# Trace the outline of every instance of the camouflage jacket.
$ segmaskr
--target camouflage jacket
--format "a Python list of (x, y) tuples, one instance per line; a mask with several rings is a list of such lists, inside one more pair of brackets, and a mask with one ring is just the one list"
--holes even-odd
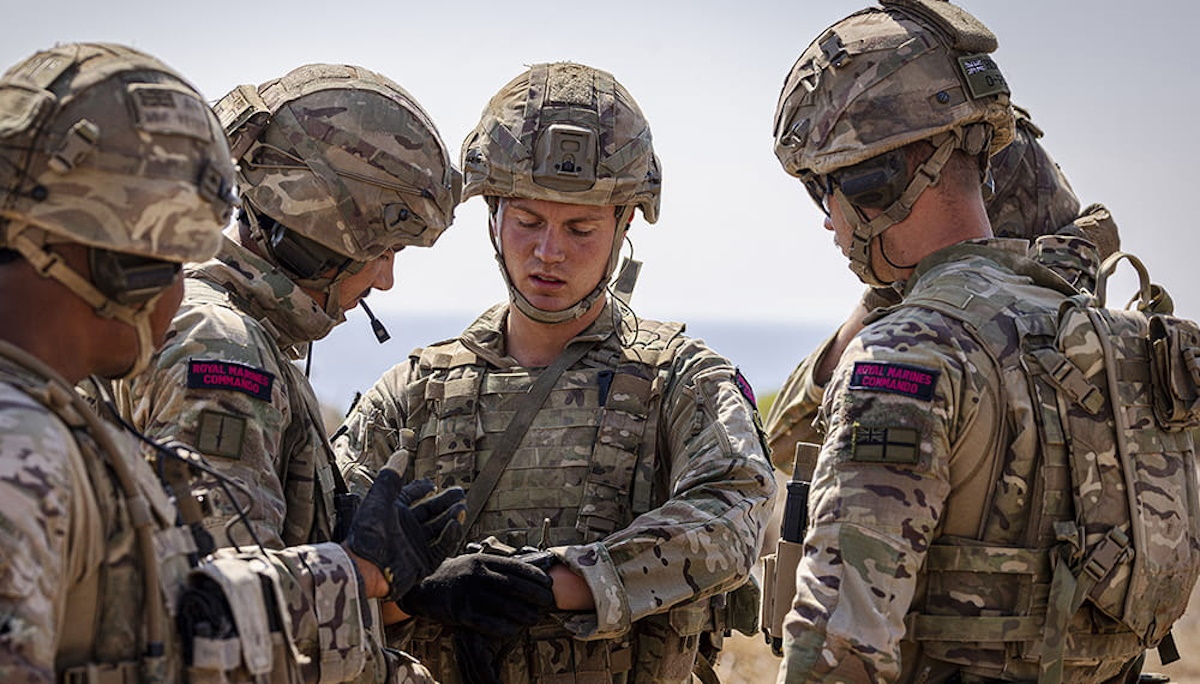
[[(307, 342), (324, 337), (336, 323), (293, 281), (247, 249), (225, 238), (216, 259), (187, 267), (185, 296), (164, 344), (144, 374), (117, 387), (118, 402), (125, 417), (148, 436), (159, 441), (176, 440), (189, 444), (205, 455), (214, 466), (255, 493), (253, 500), (236, 502), (246, 507), (259, 542), (272, 548), (329, 540), (335, 525), (333, 455), (329, 448), (313, 388), (292, 360), (302, 358)], [(228, 525), (237, 512), (226, 491), (214, 486), (208, 494), (214, 512), (205, 523), (219, 546), (251, 542), (242, 524)]]
[[(987, 500), (994, 488), (1019, 495), (1020, 483), (1001, 479), (1003, 460), (1035, 459), (1039, 449), (1030, 390), (1021, 376), (999, 378), (990, 350), (980, 346), (958, 320), (925, 308), (901, 306), (871, 323), (852, 342), (842, 356), (823, 401), (827, 432), (814, 472), (804, 557), (797, 571), (797, 590), (794, 607), (784, 624), (784, 661), (779, 682), (872, 681), (941, 681), (935, 673), (918, 671), (928, 664), (918, 643), (906, 639), (907, 616), (926, 611), (925, 598), (936, 593), (923, 568), (930, 548), (951, 539), (980, 539)], [(1054, 315), (1064, 295), (1036, 284), (994, 259), (953, 246), (925, 258), (908, 284), (904, 298), (951, 302), (968, 310), (974, 302), (1002, 300), (1025, 313)], [(1085, 674), (1068, 670), (1066, 681), (1101, 681), (1117, 674), (1125, 661), (1101, 661)], [(1004, 254), (1026, 255), (1025, 240), (988, 239), (971, 242)], [(982, 284), (980, 293), (939, 285), (957, 273), (969, 273)], [(954, 591), (949, 584), (935, 588), (941, 592)], [(997, 348), (1015, 348), (1000, 339)], [(972, 602), (959, 592), (957, 600)]]
[[(823, 435), (817, 424), (817, 415), (826, 388), (817, 383), (814, 376), (817, 366), (833, 344), (837, 335), (836, 331), (797, 365), (782, 385), (766, 417), (765, 423), (772, 461), (785, 469), (791, 467), (798, 442), (822, 443)], [(1072, 242), (1081, 238), (1097, 246), (1101, 260), (1120, 247), (1118, 229), (1107, 209), (1098, 204), (1089, 206), (1076, 220), (1046, 234), (1057, 236), (1062, 242), (1042, 240), (1059, 254), (1045, 255), (1033, 249), (1035, 257), (1070, 282), (1081, 288), (1094, 289), (1094, 267), (1099, 265), (1073, 252)], [(1018, 229), (1020, 203), (989, 204), (989, 215), (993, 221), (1003, 221), (996, 230), (996, 238), (1027, 238), (1032, 243), (1037, 243), (1043, 227)], [(893, 304), (868, 287), (862, 300), (866, 308), (886, 307)], [(807, 482), (812, 476), (812, 463), (801, 463), (802, 470), (795, 478)], [(1060, 173), (1051, 161), (1050, 168), (1042, 166), (1039, 177)], [(1055, 205), (1051, 214), (1057, 216), (1075, 203), (1067, 206)], [(1036, 143), (1024, 135), (1018, 135), (1018, 141), (1027, 146)], [(1039, 158), (1044, 162), (1049, 158), (1043, 153)], [(1018, 163), (1008, 161), (1007, 155), (1002, 163)]]
[[(185, 528), (175, 527), (176, 510), (130, 436), (95, 418), (86, 421), (67, 397), (71, 391), (61, 378), (46, 376), (0, 353), (0, 555), (0, 678), (9, 682), (62, 682), (69, 670), (89, 681), (184, 681), (175, 619), (176, 601), (189, 565), (186, 554), (195, 549)], [(363, 672), (368, 618), (353, 562), (337, 544), (319, 544), (257, 554), (227, 555), (223, 569), (244, 570), (265, 561), (275, 570), (305, 681), (341, 681)], [(153, 601), (163, 601), (166, 654), (161, 659), (143, 658), (147, 633), (144, 612), (146, 566), (135, 539), (134, 517), (148, 518), (159, 569)], [(94, 437), (96, 425), (107, 431), (119, 454), (107, 453)], [(121, 458), (133, 486), (119, 484), (112, 459)], [(265, 616), (271, 611), (264, 603), (241, 607)], [(44, 403), (58, 396), (60, 409), (52, 410)], [(101, 665), (90, 680), (86, 667)], [(141, 496), (136, 501), (129, 494), (130, 488)]]
[[(583, 672), (583, 661), (595, 655), (583, 645), (610, 643), (613, 650), (600, 669), (620, 660), (616, 653), (638, 639), (639, 624), (673, 616), (658, 628), (691, 635), (689, 647), (659, 640), (658, 646), (634, 645), (632, 681), (685, 681), (690, 675), (697, 633), (707, 625), (708, 598), (741, 585), (758, 556), (775, 486), (747, 386), (729, 362), (698, 341), (681, 335), (681, 326), (625, 319), (624, 329), (637, 331), (637, 340), (623, 345), (614, 328), (611, 306), (576, 340), (594, 339), (596, 346), (561, 375), (467, 537), (472, 540), (492, 534), (513, 545), (546, 540), (565, 564), (586, 580), (596, 601), (596, 612), (559, 617), (559, 634), (566, 640), (542, 651), (560, 659), (576, 658), (576, 668), (553, 663), (506, 671), (505, 682), (536, 681), (552, 672)], [(408, 466), (408, 477), (427, 476), (469, 488), (529, 385), (543, 369), (525, 369), (505, 353), (504, 323), (509, 309), (503, 304), (485, 313), (457, 339), (416, 351), (408, 361), (392, 368), (365, 394), (333, 441), (350, 488), (364, 487), (397, 447), (396, 429), (411, 426), (420, 438), (417, 456)], [(612, 447), (639, 455), (629, 470), (596, 465)], [(589, 496), (600, 479), (620, 490), (595, 506), (609, 511), (590, 516)], [(653, 349), (660, 351), (648, 369), (628, 371), (628, 355)], [(629, 388), (625, 374), (645, 373), (647, 397)], [(625, 430), (611, 430), (610, 416), (620, 406), (630, 413)], [(422, 652), (417, 654), (442, 681), (455, 681), (453, 673), (439, 670)], [(464, 414), (470, 424), (459, 426), (440, 417)], [(611, 671), (596, 675), (607, 681), (626, 681)], [(454, 449), (460, 434), (466, 436), (467, 449)], [(632, 476), (633, 486), (613, 481)], [(542, 516), (551, 521), (543, 535)]]

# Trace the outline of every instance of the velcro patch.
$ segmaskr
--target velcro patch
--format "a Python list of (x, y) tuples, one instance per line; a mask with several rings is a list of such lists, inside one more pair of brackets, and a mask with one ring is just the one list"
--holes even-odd
[(958, 57), (958, 63), (967, 83), (972, 98), (976, 99), (1001, 93), (1009, 94), (1010, 90), (1005, 79), (995, 62), (985, 53)]
[(165, 84), (135, 83), (127, 86), (139, 129), (146, 132), (188, 136), (208, 143), (212, 138), (211, 111), (201, 99), (182, 87)]
[(195, 447), (201, 452), (208, 455), (236, 459), (240, 459), (246, 431), (247, 419), (231, 414), (207, 410), (202, 410), (199, 417), (199, 422)]
[(894, 393), (924, 401), (931, 401), (940, 371), (902, 364), (882, 362), (860, 361), (855, 363), (848, 389), (879, 391)]
[(853, 446), (852, 461), (864, 463), (897, 464), (917, 464), (919, 459), (918, 434), (916, 429), (892, 427), (869, 427), (855, 423), (853, 427)]
[(187, 387), (191, 389), (223, 389), (239, 391), (264, 401), (270, 401), (274, 375), (264, 370), (240, 364), (222, 361), (190, 360), (188, 368)]

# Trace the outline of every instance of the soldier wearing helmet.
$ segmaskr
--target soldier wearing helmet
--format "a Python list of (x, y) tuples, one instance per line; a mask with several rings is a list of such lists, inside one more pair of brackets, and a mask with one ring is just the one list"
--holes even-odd
[[(165, 344), (146, 373), (117, 388), (123, 414), (149, 436), (191, 443), (221, 470), (257, 494), (252, 501), (239, 500), (215, 485), (208, 498), (214, 511), (204, 522), (221, 546), (257, 542), (273, 547), (339, 538), (352, 515), (329, 448), (317, 400), (307, 377), (294, 365), (373, 289), (391, 288), (394, 254), (407, 246), (431, 246), (450, 224), (461, 180), (431, 119), (409, 93), (387, 78), (357, 66), (310, 63), (257, 87), (243, 85), (231, 91), (214, 107), (230, 140), (242, 203), (235, 222), (226, 229), (216, 258), (186, 268), (186, 295)], [(228, 525), (246, 507), (251, 526)]]
[[(800, 178), (827, 215), (825, 223), (859, 278), (873, 287), (893, 287), (902, 299), (895, 307), (871, 315), (842, 354), (823, 397), (825, 438), (816, 461), (794, 606), (784, 623), (782, 682), (849, 681), (1124, 681), (1142, 652), (1137, 639), (1109, 638), (1097, 611), (1082, 610), (1070, 624), (1070, 639), (1048, 628), (1049, 579), (1036, 568), (1028, 575), (1008, 574), (1012, 546), (1050, 566), (1054, 537), (1037, 534), (1058, 515), (1044, 487), (1062, 487), (1035, 466), (1048, 456), (1034, 417), (1039, 407), (1021, 360), (1023, 344), (1055, 319), (1059, 306), (1074, 288), (1038, 259), (1059, 253), (1063, 237), (1042, 237), (1032, 249), (1026, 240), (995, 238), (982, 191), (990, 157), (1013, 139), (1015, 123), (1006, 82), (992, 58), (996, 37), (959, 7), (937, 0), (895, 0), (853, 14), (823, 31), (802, 54), (786, 79), (775, 117), (775, 152), (786, 172)], [(1094, 247), (1080, 238), (1067, 238), (1084, 263), (1098, 263)]]
[[(398, 603), (415, 619), (410, 649), (443, 682), (690, 681), (694, 670), (712, 678), (712, 659), (726, 629), (754, 630), (754, 599), (739, 602), (757, 587), (744, 584), (759, 549), (774, 485), (749, 387), (730, 362), (683, 333), (683, 325), (639, 319), (627, 306), (632, 271), (625, 268), (611, 285), (622, 242), (637, 209), (649, 223), (658, 218), (661, 173), (646, 119), (628, 92), (607, 72), (574, 63), (536, 64), (500, 89), (463, 145), (464, 196), (483, 196), (490, 209), (489, 232), (509, 298), (483, 314), (456, 339), (428, 346), (389, 371), (364, 395), (333, 440), (350, 486), (365, 486), (388, 458), (404, 457), (408, 474), (468, 488), (468, 537), (480, 550), (450, 560)], [(508, 568), (489, 573), (498, 558), (546, 567), (553, 600), (545, 603), (512, 589)], [(415, 431), (414, 448), (397, 451), (400, 428)]]
[(179, 522), (197, 522), (200, 510), (189, 473), (209, 469), (193, 451), (154, 445), (160, 469), (151, 468), (137, 446), (146, 437), (93, 411), (72, 386), (89, 376), (124, 377), (139, 371), (162, 340), (185, 291), (180, 263), (211, 258), (236, 202), (231, 154), (219, 121), (190, 84), (154, 58), (118, 45), (69, 44), (35, 54), (0, 76), (0, 314), (7, 323), (0, 330), (0, 572), (0, 676), (10, 681), (175, 682), (190, 678), (208, 681), (314, 681), (316, 663), (323, 681), (351, 681), (365, 670), (370, 619), (365, 598), (400, 594), (440, 562), (461, 536), (462, 491), (451, 489), (410, 507), (434, 488), (428, 480), (402, 486), (396, 475), (382, 475), (350, 529), (347, 547), (331, 543), (299, 545), (273, 553), (253, 549), (206, 559), (208, 537)]
[[(1017, 122), (1015, 140), (991, 158), (990, 163), (993, 185), (991, 193), (985, 193), (985, 203), (994, 236), (1006, 238), (1020, 238), (1032, 241), (1041, 236), (1054, 234), (1086, 238), (1097, 247), (1101, 260), (1118, 250), (1120, 243), (1117, 227), (1104, 205), (1094, 204), (1080, 212), (1080, 203), (1062, 170), (1040, 143), (1043, 134), (1024, 109), (1014, 106)], [(900, 295), (894, 288), (868, 288), (846, 321), (799, 364), (784, 382), (764, 421), (774, 464), (785, 469), (793, 468), (798, 442), (820, 443), (823, 437), (813, 425), (827, 384), (842, 352), (863, 326), (863, 320), (876, 308), (892, 306), (900, 302)], [(1065, 277), (1073, 281), (1081, 276), (1091, 277), (1072, 263), (1056, 264)], [(814, 464), (806, 460), (801, 471), (793, 474), (796, 480), (810, 481)], [(1088, 286), (1088, 280), (1077, 285)]]

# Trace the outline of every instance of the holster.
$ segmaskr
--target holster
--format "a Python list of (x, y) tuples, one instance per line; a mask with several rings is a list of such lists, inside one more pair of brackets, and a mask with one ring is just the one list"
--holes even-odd
[[(760, 620), (766, 643), (770, 645), (772, 654), (782, 657), (783, 622), (787, 614), (791, 611), (796, 591), (796, 570), (803, 555), (803, 540), (807, 527), (807, 508), (810, 483), (796, 480), (787, 482), (787, 491), (780, 536), (775, 553), (762, 557), (764, 581)], [(797, 444), (793, 473), (801, 473), (800, 462), (814, 462), (819, 445), (801, 442)]]

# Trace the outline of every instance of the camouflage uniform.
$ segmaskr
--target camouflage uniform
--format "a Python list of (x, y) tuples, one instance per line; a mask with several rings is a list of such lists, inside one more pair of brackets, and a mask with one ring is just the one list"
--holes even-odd
[[(88, 371), (129, 378), (146, 366), (182, 286), (180, 264), (213, 256), (236, 201), (230, 149), (218, 119), (191, 85), (149, 55), (118, 45), (68, 44), (35, 54), (0, 77), (0, 255), (5, 283), (33, 288), (32, 302), (78, 300), (51, 312), (53, 331), (68, 325), (87, 354), (64, 362), (62, 351), (43, 361), (30, 352), (49, 343), (34, 332), (0, 341), (0, 676), (27, 681), (83, 681), (115, 684), (134, 681), (348, 681), (359, 677), (382, 682), (402, 659), (377, 656), (358, 563), (338, 544), (301, 545), (275, 552), (224, 550), (208, 557), (204, 538), (178, 522), (199, 519), (187, 470), (207, 467), (194, 453), (166, 448), (157, 474), (128, 433), (104, 422), (59, 373), (78, 381)], [(424, 548), (428, 540), (453, 529), (453, 521), (444, 519), (378, 546), (392, 557), (418, 557), (431, 566), (440, 554)], [(4, 307), (27, 319), (40, 313), (19, 291), (5, 290)], [(416, 516), (408, 500), (385, 486), (373, 493), (401, 515)], [(96, 333), (113, 329), (110, 319), (136, 333), (136, 344), (99, 338)], [(352, 531), (368, 536), (391, 523), (386, 517), (355, 525)], [(135, 354), (127, 370), (110, 367)], [(452, 506), (455, 491), (435, 497)]]
[[(585, 578), (596, 600), (596, 613), (553, 614), (535, 626), (504, 663), (505, 682), (598, 681), (689, 682), (701, 631), (724, 629), (713, 621), (726, 592), (742, 584), (757, 557), (775, 485), (746, 385), (730, 364), (698, 341), (682, 336), (682, 325), (624, 318), (620, 324), (639, 331), (632, 345), (614, 330), (611, 306), (575, 340), (597, 340), (597, 346), (564, 372), (521, 443), (467, 538), (477, 540), (492, 534), (511, 545), (548, 543), (568, 567)], [(421, 441), (407, 475), (470, 487), (539, 370), (523, 368), (505, 354), (504, 323), (509, 305), (499, 305), (483, 315), (458, 338), (414, 352), (409, 361), (390, 370), (364, 395), (334, 440), (339, 462), (352, 488), (363, 488), (398, 446), (397, 430), (412, 427)], [(412, 650), (443, 682), (457, 682), (449, 635), (424, 622), (416, 626)]]
[[(1093, 471), (1117, 472), (1105, 458), (1116, 449), (1111, 407), (1090, 411), (1061, 408), (1071, 390), (1046, 389), (1052, 378), (1064, 387), (1083, 375), (1075, 364), (1054, 364), (1057, 345), (1078, 346), (1058, 339), (1060, 306), (1097, 277), (1094, 245), (1074, 237), (1045, 236), (1035, 242), (990, 237), (974, 180), (987, 174), (988, 159), (1013, 139), (1014, 123), (1005, 79), (990, 56), (998, 45), (994, 35), (966, 11), (943, 0), (881, 0), (881, 6), (854, 13), (827, 29), (800, 56), (785, 83), (776, 112), (775, 152), (786, 172), (801, 179), (819, 205), (836, 207), (829, 217), (855, 272), (868, 285), (903, 290), (902, 302), (871, 315), (840, 357), (822, 404), (825, 438), (816, 462), (794, 604), (784, 623), (782, 682), (851, 681), (977, 682), (996, 681), (1122, 681), (1157, 635), (1145, 641), (1087, 593), (1112, 569), (1113, 561), (1068, 552), (1074, 536), (1105, 535), (1093, 505), (1075, 515), (1073, 495), (1094, 488)], [(891, 229), (919, 264), (876, 268), (887, 256), (881, 236)], [(946, 247), (920, 233), (925, 226), (958, 243)], [(1098, 361), (1093, 353), (1084, 364), (1113, 371), (1122, 359)], [(1122, 494), (1121, 508), (1143, 505), (1142, 494)], [(946, 209), (961, 203), (970, 208), (957, 216)], [(926, 191), (932, 202), (917, 207)]]
[[(1018, 372), (999, 378), (996, 367), (1012, 365), (1007, 357), (994, 361), (959, 321), (931, 310), (903, 305), (866, 327), (843, 354), (821, 407), (829, 430), (815, 469), (805, 556), (798, 570), (795, 608), (785, 623), (787, 649), (780, 681), (939, 681), (955, 668), (929, 662), (910, 631), (914, 616), (973, 604), (980, 614), (1005, 615), (1015, 597), (966, 593), (965, 585), (932, 584), (926, 568), (931, 548), (943, 554), (946, 543), (955, 539), (1001, 540), (1018, 546), (1025, 532), (1023, 520), (1007, 520), (1001, 530), (988, 517), (1004, 507), (1003, 498), (1022, 495), (1029, 483), (1021, 465), (1034, 460), (1038, 447), (1031, 390)], [(1014, 322), (1018, 316), (1055, 315), (1063, 294), (1034, 285), (1008, 267), (1002, 252), (1025, 256), (1025, 241), (978, 240), (1001, 255), (991, 259), (950, 247), (925, 259), (906, 291), (905, 300), (964, 302), (962, 278), (970, 279), (979, 309), (986, 298), (1010, 315), (1009, 340), (989, 340), (1020, 354)], [(978, 675), (1000, 677), (1005, 658), (990, 645), (962, 643), (949, 659)], [(1066, 681), (1100, 681), (1114, 676), (1141, 650), (1135, 640), (1106, 660), (1066, 669)], [(1037, 679), (1037, 663), (1031, 671), (1008, 670), (1011, 676)], [(995, 487), (994, 511), (985, 509)]]
[[(325, 337), (344, 317), (337, 291), (340, 280), (389, 250), (432, 245), (451, 221), (459, 177), (431, 120), (407, 92), (386, 78), (355, 66), (308, 64), (258, 87), (239, 86), (219, 102), (217, 110), (233, 143), (245, 209), (239, 216), (240, 227), (266, 254), (264, 258), (226, 237), (215, 260), (187, 268), (186, 296), (150, 371), (117, 389), (123, 415), (152, 438), (181, 440), (202, 452), (223, 472), (256, 492), (253, 501), (231, 501), (215, 486), (208, 494), (214, 513), (205, 523), (220, 545), (251, 541), (243, 525), (229, 525), (239, 507), (246, 507), (258, 541), (272, 548), (333, 539), (339, 522), (335, 506), (336, 474), (317, 400), (309, 381), (292, 362), (304, 357), (308, 343)], [(312, 264), (297, 265), (283, 246), (305, 250), (306, 257), (329, 259), (333, 266), (312, 266), (315, 273), (299, 272)], [(327, 295), (323, 309), (301, 286)]]
[[(72, 405), (53, 412), (34, 397), (39, 388), (55, 385), (54, 391), (69, 392), (65, 382), (7, 358), (0, 358), (0, 519), (0, 615), (4, 615), (0, 639), (0, 676), (19, 681), (58, 681), (63, 671), (101, 664), (100, 682), (148, 680), (156, 668), (164, 668), (167, 681), (182, 680), (179, 644), (169, 640), (164, 664), (141, 658), (145, 640), (143, 610), (144, 567), (135, 542), (135, 503), (148, 503), (158, 552), (162, 593), (152, 600), (169, 599), (164, 608), (173, 620), (176, 610), (175, 600), (195, 550), (188, 528), (175, 527), (176, 513), (157, 478), (129, 436), (105, 425), (120, 451), (106, 454)], [(278, 573), (296, 645), (307, 660), (302, 677), (309, 681), (340, 681), (356, 677), (366, 663), (369, 618), (354, 564), (338, 544), (318, 544), (268, 552), (267, 557)], [(105, 458), (121, 458), (134, 473), (142, 502), (134, 502), (121, 486)]]
[(239, 507), (249, 506), (248, 514), (258, 541), (272, 548), (330, 540), (335, 524), (333, 459), (320, 416), (319, 404), (307, 379), (292, 361), (303, 357), (307, 342), (324, 337), (336, 323), (284, 273), (226, 237), (216, 258), (186, 267), (185, 297), (169, 331), (167, 340), (145, 373), (119, 389), (122, 412), (147, 436), (160, 440), (175, 439), (194, 446), (226, 475), (234, 478), (256, 494), (252, 501), (227, 501), (225, 493), (213, 485), (208, 494), (214, 511), (204, 522), (219, 545), (246, 544), (252, 540), (243, 525), (230, 523)]
[[(1037, 140), (1043, 135), (1024, 110), (1017, 108), (1017, 125), (1015, 141), (991, 158), (992, 173), (995, 180), (994, 194), (986, 202), (995, 237), (1033, 240), (1042, 235), (1055, 234), (1084, 237), (1095, 243), (1103, 259), (1120, 248), (1117, 226), (1102, 206), (1094, 205), (1080, 213), (1080, 204), (1062, 170)], [(822, 437), (813, 425), (825, 388), (816, 383), (813, 376), (817, 365), (834, 341), (836, 333), (825, 340), (796, 367), (782, 385), (766, 417), (765, 424), (773, 461), (780, 467), (791, 468), (798, 442), (821, 443)], [(896, 304), (898, 299), (869, 289), (862, 300), (866, 309)], [(813, 463), (807, 463), (797, 479), (811, 480)]]

